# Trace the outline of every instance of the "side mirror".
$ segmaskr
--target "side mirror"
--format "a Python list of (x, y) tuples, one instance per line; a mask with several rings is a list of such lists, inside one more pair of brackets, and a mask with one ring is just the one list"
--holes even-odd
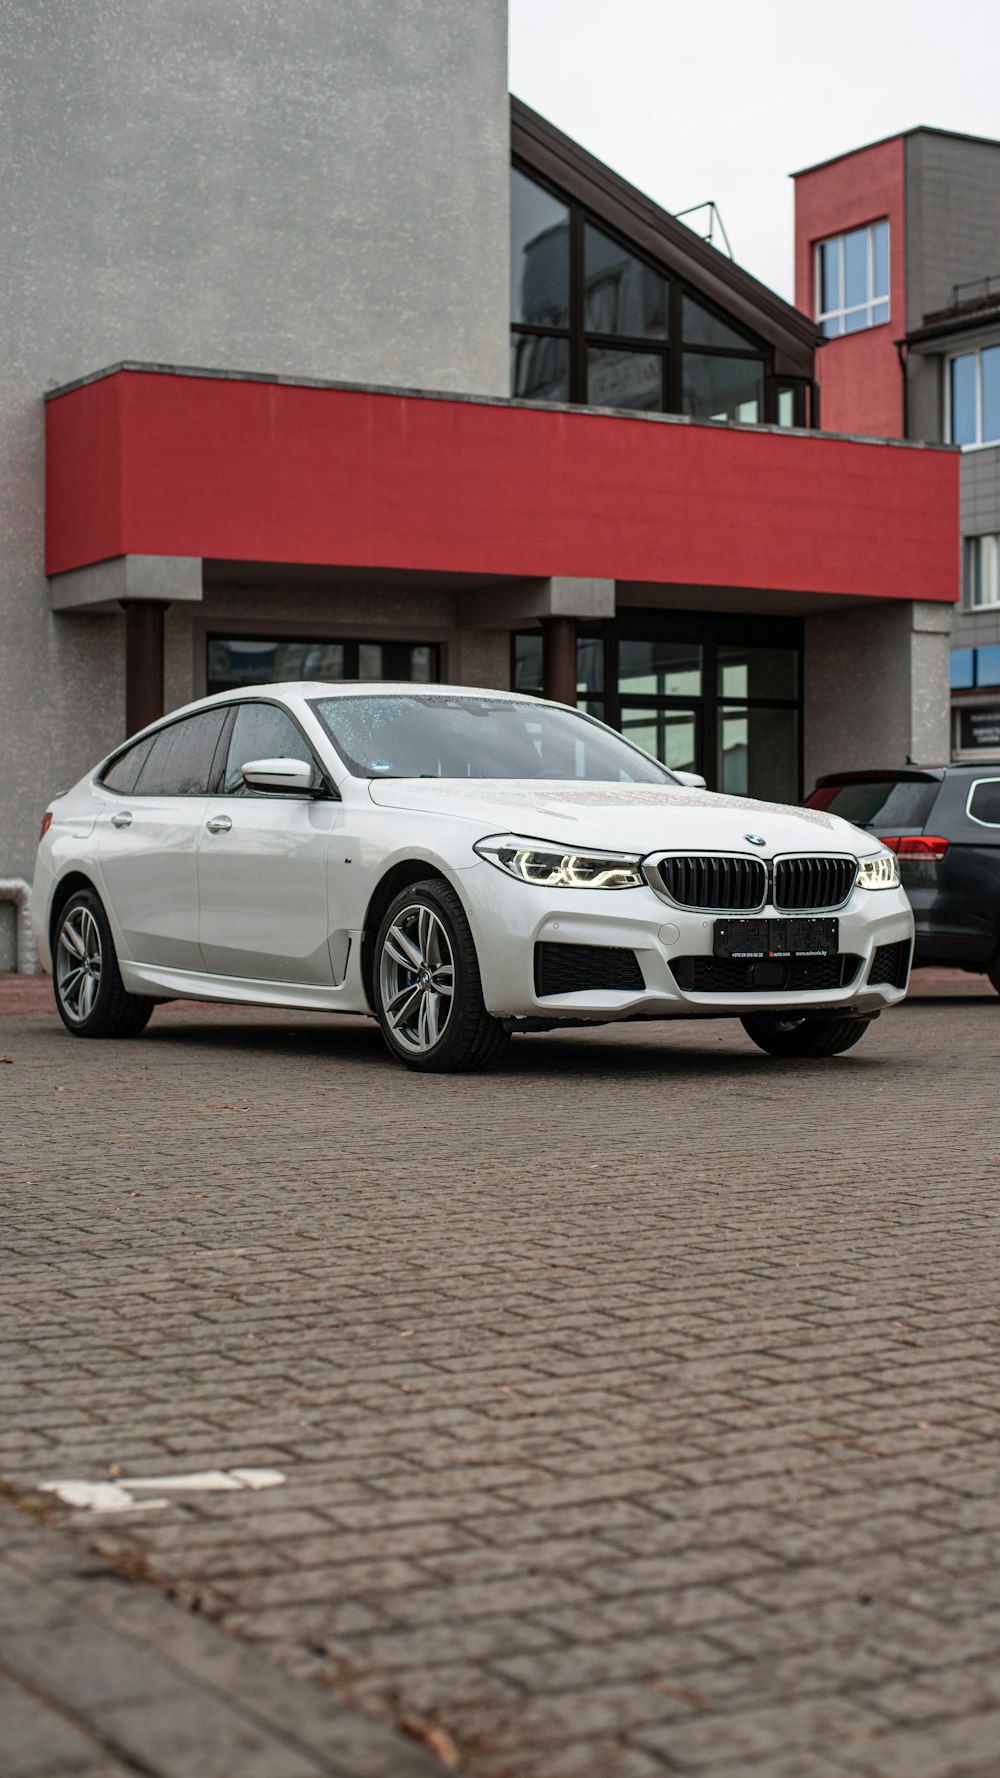
[(682, 787), (694, 789), (706, 789), (707, 785), (704, 777), (696, 773), (670, 768), (674, 777)]
[(310, 793), (316, 788), (314, 768), (311, 763), (299, 759), (287, 758), (268, 758), (245, 762), (242, 771), (244, 783), (252, 789), (267, 792), (291, 792)]

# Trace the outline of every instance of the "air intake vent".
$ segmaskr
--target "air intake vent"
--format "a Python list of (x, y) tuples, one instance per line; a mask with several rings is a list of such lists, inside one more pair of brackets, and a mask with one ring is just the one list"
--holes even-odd
[(658, 867), (662, 883), (671, 899), (679, 906), (701, 910), (726, 911), (755, 910), (765, 903), (767, 884), (766, 867), (760, 859), (752, 857), (702, 855), (669, 857), (663, 860)]
[(861, 965), (861, 957), (846, 953), (828, 957), (793, 957), (780, 961), (753, 962), (741, 959), (704, 956), (673, 958), (670, 967), (681, 989), (687, 992), (729, 994), (799, 991), (823, 991), (847, 986), (855, 979)]
[(646, 985), (634, 951), (627, 948), (559, 943), (540, 943), (535, 946), (534, 958), (535, 992), (540, 997), (601, 989), (642, 992)]
[(897, 943), (876, 947), (868, 978), (869, 985), (889, 985), (901, 989), (906, 986), (910, 964), (911, 941), (905, 940)]
[(851, 857), (805, 856), (781, 859), (774, 865), (774, 906), (787, 911), (838, 907), (846, 901), (852, 890), (858, 871), (857, 860)]

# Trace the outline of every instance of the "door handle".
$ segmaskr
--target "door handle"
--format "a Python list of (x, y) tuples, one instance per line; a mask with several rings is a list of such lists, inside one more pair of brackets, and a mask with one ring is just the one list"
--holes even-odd
[(133, 817), (131, 812), (115, 812), (110, 819), (110, 824), (117, 829), (121, 829), (129, 827), (132, 823)]
[(206, 823), (207, 831), (213, 834), (227, 832), (232, 828), (232, 819), (227, 815), (223, 814), (210, 818)]

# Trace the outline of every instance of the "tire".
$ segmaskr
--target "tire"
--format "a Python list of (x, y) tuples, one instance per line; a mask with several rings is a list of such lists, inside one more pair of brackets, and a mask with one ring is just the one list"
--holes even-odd
[(441, 878), (418, 882), (395, 897), (383, 917), (375, 945), (373, 973), (373, 1005), (389, 1052), (411, 1069), (428, 1072), (463, 1072), (491, 1067), (508, 1047), (509, 1033), (485, 1008), (473, 936), (457, 893)]
[(81, 890), (72, 896), (61, 911), (54, 930), (52, 952), (54, 990), (57, 1009), (66, 1027), (74, 1036), (89, 1038), (129, 1038), (139, 1034), (148, 1022), (155, 1003), (154, 999), (127, 993), (123, 985), (108, 919), (101, 900), (94, 890)]
[(993, 988), (1000, 996), (1000, 948), (999, 946), (986, 966), (986, 972)]
[(745, 1016), (740, 1020), (747, 1034), (757, 1046), (775, 1057), (807, 1059), (828, 1057), (844, 1052), (859, 1042), (873, 1020), (853, 1018), (805, 1018), (783, 1017), (777, 1013)]

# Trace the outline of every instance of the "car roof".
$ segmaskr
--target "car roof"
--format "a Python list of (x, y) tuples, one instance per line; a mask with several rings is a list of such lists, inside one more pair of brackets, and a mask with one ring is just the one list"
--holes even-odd
[(199, 706), (250, 697), (297, 698), (308, 700), (331, 696), (355, 696), (368, 695), (436, 697), (451, 698), (461, 697), (511, 701), (539, 701), (534, 693), (436, 682), (432, 683), (359, 679), (328, 682), (318, 680), (274, 682), (233, 687), (197, 701)]

